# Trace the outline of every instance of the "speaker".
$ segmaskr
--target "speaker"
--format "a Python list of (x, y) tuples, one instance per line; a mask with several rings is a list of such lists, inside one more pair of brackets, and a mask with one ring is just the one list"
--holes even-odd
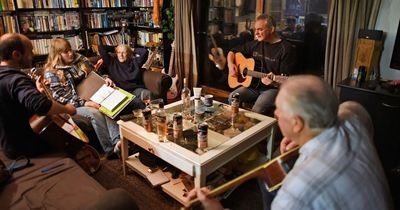
[(378, 63), (381, 52), (383, 32), (378, 30), (368, 30), (360, 29), (358, 35), (357, 47), (355, 61), (354, 68), (359, 68), (360, 66), (364, 66), (366, 70), (366, 80), (369, 80), (371, 74), (373, 69), (375, 68)]
[(382, 40), (383, 35), (383, 31), (381, 30), (374, 30), (360, 29), (358, 34), (358, 38), (367, 39), (375, 40), (380, 41)]

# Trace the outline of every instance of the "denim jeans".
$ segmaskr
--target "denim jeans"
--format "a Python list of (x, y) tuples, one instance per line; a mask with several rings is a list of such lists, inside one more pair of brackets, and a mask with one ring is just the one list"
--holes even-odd
[(78, 107), (77, 110), (77, 114), (82, 116), (90, 120), (93, 127), (100, 143), (105, 153), (109, 153), (113, 152), (114, 147), (117, 142), (118, 142), (120, 137), (119, 134), (119, 127), (117, 123), (113, 120), (103, 114), (98, 110), (94, 108), (90, 107)]
[(241, 102), (254, 102), (254, 104), (251, 111), (263, 114), (272, 115), (275, 107), (275, 99), (277, 95), (278, 91), (278, 89), (274, 88), (259, 90), (254, 89), (252, 88), (240, 87), (230, 93), (229, 98), (229, 102), (230, 104), (233, 94), (238, 93), (239, 93), (239, 98)]

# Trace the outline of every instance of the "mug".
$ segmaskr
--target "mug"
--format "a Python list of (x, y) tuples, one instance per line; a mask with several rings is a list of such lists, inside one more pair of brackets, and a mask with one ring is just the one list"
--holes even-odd
[(206, 107), (210, 107), (213, 106), (213, 95), (209, 94), (207, 95), (205, 95), (204, 98), (204, 104)]

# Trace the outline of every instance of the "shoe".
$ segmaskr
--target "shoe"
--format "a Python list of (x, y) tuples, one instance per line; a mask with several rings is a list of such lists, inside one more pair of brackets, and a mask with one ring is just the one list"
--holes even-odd
[(115, 144), (113, 152), (116, 153), (120, 153), (121, 151), (121, 141), (119, 141)]

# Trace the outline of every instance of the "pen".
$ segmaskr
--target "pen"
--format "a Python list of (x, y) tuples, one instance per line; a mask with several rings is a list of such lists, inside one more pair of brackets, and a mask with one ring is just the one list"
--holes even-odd
[(62, 162), (60, 163), (59, 163), (55, 165), (47, 167), (41, 170), (42, 173), (45, 173), (51, 170), (59, 167), (64, 165), (66, 163)]

